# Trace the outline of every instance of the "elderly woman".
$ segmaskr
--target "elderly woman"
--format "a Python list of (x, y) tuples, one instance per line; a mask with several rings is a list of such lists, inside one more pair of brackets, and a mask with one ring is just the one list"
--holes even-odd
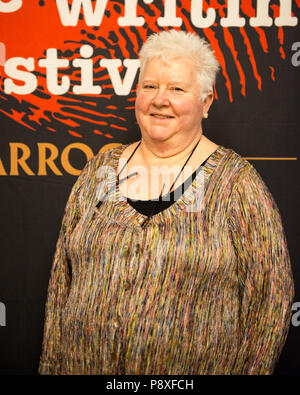
[(286, 241), (279, 212), (270, 192), (251, 164), (232, 150), (216, 144), (203, 135), (202, 119), (207, 117), (213, 98), (213, 90), (218, 64), (207, 42), (195, 35), (173, 30), (151, 35), (140, 51), (141, 66), (136, 103), (136, 116), (141, 132), (141, 141), (116, 147), (98, 154), (88, 162), (73, 188), (67, 204), (52, 268), (47, 300), (43, 347), (39, 370), (42, 374), (272, 374), (287, 336), (294, 289)]

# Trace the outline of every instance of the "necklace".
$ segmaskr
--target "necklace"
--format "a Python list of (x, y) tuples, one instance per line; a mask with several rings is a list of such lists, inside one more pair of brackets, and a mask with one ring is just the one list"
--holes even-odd
[[(131, 174), (126, 177), (119, 179), (119, 176), (124, 169), (139, 147), (141, 143), (141, 140), (120, 171), (117, 176), (117, 185), (118, 185), (127, 179), (139, 173), (136, 172)], [(198, 145), (200, 141), (202, 136), (201, 136), (197, 143), (196, 143), (177, 176), (170, 188), (167, 194), (169, 194), (185, 167)], [(163, 184), (162, 189), (154, 207), (153, 208), (150, 214), (141, 224), (142, 227), (151, 219), (155, 211), (160, 200), (161, 200), (165, 184)]]
[(117, 175), (117, 178), (116, 185), (111, 188), (104, 194), (101, 197), (96, 205), (97, 209), (99, 209), (105, 199), (114, 188), (119, 185), (126, 180), (138, 174), (138, 172), (131, 173), (131, 174), (121, 179), (120, 180), (119, 176), (126, 166), (136, 151), (139, 146), (140, 146), (141, 142), (139, 142), (139, 143), (124, 165), (120, 171)]

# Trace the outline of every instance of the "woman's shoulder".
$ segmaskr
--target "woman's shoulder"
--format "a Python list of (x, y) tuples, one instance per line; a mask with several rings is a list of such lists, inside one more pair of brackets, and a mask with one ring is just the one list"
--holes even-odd
[(216, 177), (221, 182), (226, 184), (230, 183), (233, 188), (235, 188), (239, 186), (243, 186), (245, 188), (249, 187), (254, 184), (259, 185), (263, 188), (267, 188), (261, 176), (254, 166), (244, 157), (233, 149), (222, 146), (218, 146), (218, 153), (219, 157), (218, 166)]
[(113, 167), (117, 165), (120, 156), (126, 147), (127, 147), (131, 144), (111, 143), (113, 144), (108, 144), (103, 146), (95, 155), (88, 159), (83, 169), (81, 174), (86, 173), (92, 175), (96, 172), (99, 167)]
[(107, 144), (102, 147), (101, 148), (97, 153), (94, 158), (95, 158), (95, 161), (108, 161), (113, 159), (117, 156), (118, 156), (123, 152), (125, 148), (129, 146), (131, 144), (114, 143), (110, 143), (112, 144)]
[(110, 144), (103, 147), (93, 156), (88, 159), (76, 181), (77, 185), (82, 184), (90, 183), (93, 178), (97, 177), (98, 170), (102, 168), (106, 169), (109, 167), (113, 167), (117, 164), (120, 154), (126, 146), (122, 144)]
[(220, 144), (212, 156), (212, 161), (214, 165), (216, 171), (224, 176), (224, 174), (231, 177), (238, 176), (242, 172), (247, 171), (253, 167), (250, 162), (239, 154), (233, 149), (224, 146)]
[(212, 157), (206, 169), (210, 174), (210, 188), (220, 191), (224, 190), (227, 194), (229, 190), (233, 190), (237, 188), (250, 188), (253, 184), (261, 185), (262, 188), (265, 188), (265, 184), (261, 176), (251, 163), (244, 157), (243, 157), (233, 149), (219, 145), (216, 151)]

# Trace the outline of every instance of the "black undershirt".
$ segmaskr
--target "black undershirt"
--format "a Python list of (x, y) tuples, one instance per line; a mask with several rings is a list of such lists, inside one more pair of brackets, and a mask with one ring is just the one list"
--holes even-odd
[(155, 199), (151, 200), (133, 200), (127, 197), (127, 202), (137, 211), (142, 214), (147, 216), (154, 215), (166, 209), (171, 206), (174, 202), (182, 196), (187, 189), (192, 183), (200, 170), (205, 164), (209, 158), (212, 154), (192, 173), (192, 174), (184, 183), (179, 186), (173, 191), (167, 194)]

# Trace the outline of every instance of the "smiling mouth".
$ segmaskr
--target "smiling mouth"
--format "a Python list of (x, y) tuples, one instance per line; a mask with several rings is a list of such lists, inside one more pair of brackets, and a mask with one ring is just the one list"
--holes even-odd
[(169, 115), (163, 114), (159, 114), (151, 113), (150, 116), (160, 119), (171, 119), (175, 117)]

